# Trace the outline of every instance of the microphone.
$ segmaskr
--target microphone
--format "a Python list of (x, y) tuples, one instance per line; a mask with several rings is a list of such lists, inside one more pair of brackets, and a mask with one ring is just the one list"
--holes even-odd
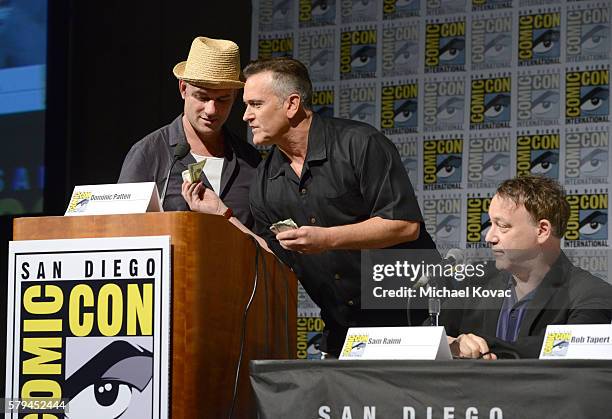
[(181, 159), (185, 157), (190, 151), (190, 145), (185, 142), (181, 142), (177, 144), (174, 153), (173, 160), (168, 170), (164, 186), (160, 200), (161, 204), (160, 205), (162, 209), (163, 206), (168, 186), (169, 179), (171, 171), (176, 162)]
[[(453, 248), (448, 251), (444, 259), (440, 263), (440, 265), (445, 265), (449, 264), (453, 266), (459, 264), (463, 263), (465, 259), (465, 252), (460, 249)], [(417, 289), (428, 285), (428, 284), (433, 278), (426, 275), (422, 275), (412, 287), (412, 289)]]

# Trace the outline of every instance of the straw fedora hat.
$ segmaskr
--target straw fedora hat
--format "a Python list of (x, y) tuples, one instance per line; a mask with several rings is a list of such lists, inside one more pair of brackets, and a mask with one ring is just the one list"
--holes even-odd
[(199, 87), (218, 89), (239, 89), (245, 85), (240, 79), (240, 60), (239, 47), (233, 42), (228, 40), (214, 39), (203, 37), (196, 37), (192, 43), (187, 60), (179, 63), (173, 67), (173, 74), (179, 79)]

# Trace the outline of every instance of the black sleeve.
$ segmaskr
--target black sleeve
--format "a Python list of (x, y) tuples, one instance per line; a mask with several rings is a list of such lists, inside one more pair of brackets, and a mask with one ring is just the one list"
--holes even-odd
[(356, 174), (359, 179), (361, 192), (365, 200), (371, 207), (371, 217), (378, 217), (395, 220), (422, 221), (422, 216), (410, 180), (395, 146), (392, 142), (379, 132), (375, 132), (367, 137), (357, 157)]

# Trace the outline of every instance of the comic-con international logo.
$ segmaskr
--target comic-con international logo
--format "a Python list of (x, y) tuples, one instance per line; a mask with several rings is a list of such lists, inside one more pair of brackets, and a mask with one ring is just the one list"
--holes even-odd
[(466, 215), (467, 219), (466, 226), (466, 248), (484, 248), (488, 247), (485, 239), (491, 224), (488, 212), (491, 200), (491, 197), (467, 197), (467, 210)]
[(509, 68), (512, 60), (512, 16), (486, 16), (472, 19), (471, 36), (471, 46), (472, 70), (480, 70), (496, 68)]
[(318, 317), (297, 317), (297, 359), (320, 359), (321, 355), (320, 344), (324, 327), (324, 323), (322, 319)]
[(570, 185), (585, 184), (605, 184), (608, 182), (609, 170), (609, 133), (606, 127), (599, 128), (585, 129), (566, 132), (565, 139), (565, 183)]
[(440, 15), (449, 14), (464, 13), (466, 10), (466, 0), (424, 0), (426, 7), (426, 15)]
[(301, 32), (299, 39), (298, 59), (308, 67), (310, 76), (313, 82), (333, 81), (335, 74), (335, 31), (327, 31), (313, 30)]
[(512, 8), (512, 0), (472, 0), (472, 11), (477, 11), (492, 10), (499, 9)]
[(431, 73), (461, 71), (465, 71), (465, 20), (439, 22), (426, 23), (425, 46), (425, 73)]
[(567, 11), (566, 48), (566, 62), (588, 61), (605, 60), (610, 58), (611, 45), (610, 40), (611, 27), (610, 22), (610, 4), (603, 3), (597, 4), (580, 5), (576, 8)]
[(559, 179), (560, 136), (558, 132), (540, 132), (536, 133), (519, 133), (517, 140), (517, 146), (516, 169), (517, 176), (532, 175), (540, 175), (555, 179)]
[(348, 335), (345, 342), (342, 352), (342, 357), (352, 357), (357, 358), (362, 357), (368, 342), (368, 335)]
[(278, 35), (270, 34), (263, 34), (258, 41), (258, 59), (277, 57), (293, 57), (293, 34), (282, 34)]
[(449, 248), (458, 247), (461, 240), (461, 199), (458, 197), (442, 197), (438, 198), (432, 197), (425, 197), (422, 204), (424, 221), (428, 231), (436, 243), (437, 247)]
[(377, 34), (377, 29), (365, 29), (361, 30), (346, 30), (341, 33), (340, 52), (340, 79), (371, 78), (376, 77)]
[(424, 190), (457, 189), (461, 189), (463, 154), (463, 138), (449, 138), (447, 139), (426, 139), (423, 143), (423, 184)]
[(339, 101), (339, 117), (363, 122), (376, 127), (376, 110), (375, 106), (376, 100), (376, 88), (375, 84), (357, 85), (348, 84), (340, 86)]
[(519, 17), (518, 62), (520, 66), (531, 65), (539, 65), (559, 63), (560, 57), (560, 32), (561, 14), (557, 11), (534, 14), (524, 14)]
[(463, 78), (443, 78), (436, 80), (432, 80), (424, 82), (423, 118), (424, 132), (439, 131), (462, 130), (464, 127), (465, 103), (465, 83)]
[(606, 189), (604, 192), (586, 193), (580, 193), (568, 194), (566, 197), (570, 207), (570, 215), (565, 236), (565, 247), (608, 247), (608, 193)]
[(335, 25), (336, 21), (336, 0), (299, 0), (298, 18), (299, 26), (300, 28), (307, 27), (320, 26)]
[(554, 332), (546, 335), (544, 342), (543, 355), (548, 356), (558, 356), (562, 357), (566, 355), (571, 341), (572, 336), (571, 332)]
[(312, 108), (313, 112), (325, 117), (334, 117), (334, 87), (326, 87), (320, 88), (320, 87), (313, 90), (312, 101)]
[(259, 20), (259, 30), (263, 32), (285, 30), (289, 30), (293, 28), (292, 21), (294, 2), (287, 0), (261, 0), (258, 2), (259, 6), (258, 22)]
[(555, 70), (552, 72), (546, 72), (542, 71), (535, 74), (529, 73), (519, 74), (517, 80), (517, 123), (519, 127), (553, 125), (560, 123), (560, 96), (560, 73)]
[(414, 74), (418, 73), (420, 60), (419, 47), (419, 21), (414, 22), (404, 22), (384, 27), (382, 31), (382, 67), (383, 77), (403, 76), (409, 74)]
[(510, 178), (511, 144), (510, 133), (492, 133), (487, 136), (476, 136), (469, 139), (469, 146), (467, 172), (467, 176), (468, 188), (495, 188), (504, 180)]
[(391, 138), (392, 142), (396, 145), (403, 165), (407, 172), (414, 189), (418, 189), (419, 184), (418, 167), (419, 169), (418, 148), (418, 140), (415, 138), (408, 138), (403, 136)]
[(608, 249), (576, 248), (571, 249), (565, 249), (564, 253), (565, 253), (570, 261), (576, 266), (606, 281), (610, 277), (608, 269), (609, 251)]
[(510, 76), (504, 76), (498, 77), (492, 76), (489, 78), (476, 78), (471, 81), (470, 116), (470, 129), (484, 129), (507, 128), (510, 126), (511, 111), (511, 80)]
[(383, 85), (381, 89), (381, 116), (380, 125), (383, 132), (388, 135), (397, 134), (401, 134), (417, 132), (418, 118), (418, 85), (416, 81), (415, 82), (395, 85)]
[(94, 193), (87, 191), (77, 192), (73, 194), (70, 201), (67, 212), (71, 213), (74, 212), (84, 212), (89, 204)]
[(609, 70), (606, 68), (580, 71), (575, 71), (569, 70), (566, 74), (566, 123), (571, 124), (580, 123), (603, 122), (609, 121)]
[(341, 22), (344, 24), (349, 23), (359, 22), (376, 21), (378, 18), (378, 13), (380, 2), (382, 0), (341, 0), (340, 5)]
[(383, 20), (400, 19), (409, 17), (420, 16), (420, 10), (421, 0), (382, 0), (383, 6)]

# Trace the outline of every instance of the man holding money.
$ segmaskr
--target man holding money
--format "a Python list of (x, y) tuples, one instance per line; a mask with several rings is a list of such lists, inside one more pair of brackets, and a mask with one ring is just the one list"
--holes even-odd
[[(244, 69), (246, 81), (243, 99), (247, 107), (243, 118), (252, 128), (255, 145), (274, 145), (267, 158), (259, 167), (250, 195), (251, 207), (255, 220), (254, 232), (264, 238), (274, 253), (292, 268), (308, 293), (320, 307), (325, 326), (320, 349), (337, 356), (341, 349), (348, 327), (406, 325), (405, 310), (366, 310), (361, 307), (360, 249), (384, 248), (435, 249), (435, 245), (427, 232), (409, 179), (394, 144), (371, 126), (350, 120), (325, 118), (313, 113), (311, 107), (312, 87), (307, 69), (298, 61), (288, 58), (275, 58), (253, 62)], [(200, 184), (184, 183), (183, 195), (192, 209), (204, 212), (223, 214), (227, 203), (218, 200), (214, 194)], [(420, 324), (424, 317), (412, 318), (413, 324)]]
[(184, 102), (184, 112), (171, 123), (153, 132), (135, 144), (125, 158), (119, 179), (119, 183), (155, 181), (161, 193), (178, 145), (186, 142), (190, 147), (190, 152), (176, 162), (170, 174), (164, 205), (164, 210), (190, 210), (181, 193), (182, 180), (195, 181), (201, 180), (206, 187), (215, 191), (232, 209), (235, 216), (247, 226), (253, 225), (253, 218), (249, 209), (249, 188), (260, 158), (256, 149), (224, 128), (238, 90), (245, 85), (240, 79), (240, 64), (239, 49), (235, 42), (199, 37), (193, 41), (187, 60), (176, 65), (172, 71), (179, 80), (179, 90)]

